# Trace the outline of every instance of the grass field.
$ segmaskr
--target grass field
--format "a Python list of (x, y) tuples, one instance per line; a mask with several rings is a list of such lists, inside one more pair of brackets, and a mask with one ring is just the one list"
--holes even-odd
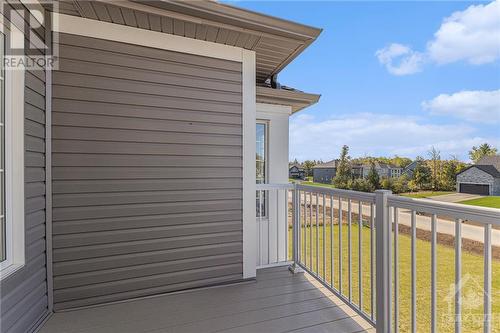
[[(442, 195), (454, 193), (456, 192), (446, 191), (420, 191), (422, 192), (417, 192), (405, 193), (399, 194), (402, 196), (414, 198), (426, 198)], [(326, 184), (307, 181), (304, 181), (300, 184), (305, 185), (324, 187), (335, 188), (334, 185), (330, 184)]]
[(479, 206), (495, 208), (500, 208), (500, 196), (489, 196), (485, 197), (474, 199), (459, 202), (459, 203), (469, 205)]
[(335, 188), (334, 185), (330, 184), (319, 183), (308, 181), (303, 181), (299, 184), (304, 185), (315, 186), (322, 187)]
[(422, 192), (403, 193), (399, 195), (412, 198), (427, 198), (442, 195), (450, 194), (456, 192), (446, 191), (420, 191)]
[[(462, 291), (463, 332), (482, 332), (483, 295), (482, 291), (483, 277), (483, 257), (463, 251), (462, 256), (462, 275), (465, 282)], [(437, 253), (437, 267), (438, 332), (454, 332), (453, 314), (454, 306), (454, 249), (438, 244)], [(321, 226), (301, 229), (302, 246), (301, 257), (306, 265), (316, 272), (327, 281), (331, 281), (331, 264), (330, 243), (331, 227), (327, 224), (324, 228)], [(430, 332), (430, 306), (431, 298), (430, 289), (431, 273), (430, 242), (417, 239), (417, 332)], [(411, 268), (411, 240), (408, 235), (399, 234), (399, 277), (400, 281), (399, 308), (399, 326), (400, 332), (409, 332), (411, 327), (410, 316), (411, 292), (410, 286)], [(370, 229), (362, 226), (361, 277), (363, 288), (363, 311), (371, 313), (370, 294)], [(358, 234), (359, 228), (354, 221), (351, 229), (352, 267), (352, 287), (351, 297), (357, 304), (359, 299), (358, 278), (359, 238)], [(494, 292), (492, 296), (493, 308), (493, 332), (500, 332), (500, 261), (494, 261), (492, 269), (493, 285)], [(349, 294), (348, 275), (348, 228), (345, 224), (342, 229), (343, 252), (342, 257), (342, 292), (347, 298)], [(334, 259), (333, 285), (339, 290), (339, 266), (338, 251), (339, 229), (338, 225), (334, 225), (333, 231)], [(312, 248), (309, 243), (311, 232), (313, 237)], [(320, 243), (316, 245), (316, 232)], [(323, 255), (323, 245), (326, 249), (326, 256)], [(315, 249), (319, 244), (318, 257)]]

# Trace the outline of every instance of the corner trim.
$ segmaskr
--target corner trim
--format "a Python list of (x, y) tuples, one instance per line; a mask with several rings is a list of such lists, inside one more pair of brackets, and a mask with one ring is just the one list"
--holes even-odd
[[(46, 70), (45, 73), (45, 201), (46, 199), (45, 208), (46, 245), (47, 299), (48, 311), (53, 312), (53, 260), (52, 253), (53, 249), (52, 244), (52, 70)], [(52, 42), (52, 17), (46, 10), (45, 15), (45, 43), (50, 51), (53, 47)]]
[(255, 195), (256, 191), (255, 176), (256, 172), (255, 159), (256, 119), (256, 88), (255, 84), (256, 76), (255, 63), (256, 56), (254, 51), (243, 50), (242, 82), (243, 106), (242, 114), (243, 134), (243, 237), (243, 279), (253, 278), (256, 276), (257, 252), (257, 247), (255, 215)]

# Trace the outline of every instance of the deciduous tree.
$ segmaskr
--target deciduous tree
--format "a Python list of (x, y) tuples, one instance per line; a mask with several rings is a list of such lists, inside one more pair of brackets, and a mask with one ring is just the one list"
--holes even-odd
[(484, 143), (478, 146), (479, 147), (473, 146), (472, 148), (469, 152), (469, 156), (471, 160), (475, 163), (477, 163), (481, 158), (485, 156), (489, 156), (497, 154), (497, 148), (496, 148), (492, 146), (487, 143)]

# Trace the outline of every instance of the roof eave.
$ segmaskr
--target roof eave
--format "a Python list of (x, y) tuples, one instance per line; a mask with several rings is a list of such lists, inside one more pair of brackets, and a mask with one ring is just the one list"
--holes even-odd
[(148, 3), (155, 3), (157, 6), (170, 9), (177, 8), (182, 8), (184, 12), (189, 11), (194, 11), (200, 17), (224, 19), (233, 24), (240, 26), (246, 26), (250, 29), (256, 29), (260, 31), (267, 32), (285, 37), (305, 40), (317, 38), (321, 32), (322, 29), (280, 18), (260, 13), (228, 4), (224, 4), (214, 1), (184, 1), (174, 0), (146, 1), (142, 0), (137, 2)]
[(261, 87), (257, 86), (257, 102), (262, 103), (274, 104), (281, 105), (292, 106), (292, 113), (298, 112), (318, 102), (321, 96), (321, 95), (281, 89), (276, 89), (265, 87)]
[[(290, 53), (286, 59), (268, 73), (268, 77), (277, 74), (296, 58), (310, 45), (314, 42), (323, 30), (322, 29), (283, 19), (226, 4), (222, 4), (215, 1), (205, 1), (151, 0), (130, 0), (128, 1), (168, 11), (179, 12), (206, 20), (210, 20), (241, 28), (253, 32), (263, 33), (296, 41), (299, 45)], [(110, 1), (108, 0), (97, 0), (100, 1)]]

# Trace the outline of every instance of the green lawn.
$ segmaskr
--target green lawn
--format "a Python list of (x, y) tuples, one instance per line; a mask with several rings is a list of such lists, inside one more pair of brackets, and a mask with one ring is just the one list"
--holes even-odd
[(316, 186), (320, 187), (324, 187), (335, 188), (335, 186), (331, 184), (318, 183), (314, 182), (306, 181), (304, 181), (299, 184), (303, 185)]
[(402, 196), (413, 198), (427, 198), (442, 195), (450, 194), (456, 192), (446, 191), (420, 191), (422, 192), (417, 192), (405, 193), (399, 194)]
[(469, 205), (479, 206), (495, 208), (500, 208), (500, 196), (489, 196), (485, 197), (474, 199), (459, 202), (459, 203)]
[[(442, 195), (454, 193), (456, 192), (448, 191), (420, 191), (422, 192), (417, 192), (405, 193), (399, 194), (402, 196), (414, 198), (425, 198)], [(300, 184), (305, 185), (323, 187), (335, 188), (335, 186), (331, 184), (315, 183), (317, 182), (315, 182), (304, 181)]]
[[(481, 287), (483, 282), (483, 257), (466, 252), (462, 253), (462, 276), (468, 279), (462, 290), (463, 299), (463, 332), (482, 332), (482, 316), (483, 296)], [(449, 247), (438, 245), (437, 254), (437, 268), (438, 332), (454, 332), (454, 323), (448, 315), (454, 308), (454, 299), (448, 302), (446, 297), (453, 293), (454, 275), (454, 249)], [(311, 268), (311, 257), (313, 270), (330, 282), (331, 278), (331, 268), (330, 239), (331, 227), (327, 224), (323, 230), (323, 226), (301, 229), (302, 245), (301, 257), (307, 266)], [(417, 332), (430, 332), (430, 283), (431, 279), (430, 254), (430, 243), (422, 240), (417, 240)], [(411, 241), (410, 236), (399, 234), (399, 277), (400, 281), (399, 308), (399, 326), (400, 332), (409, 332), (411, 328), (410, 317), (411, 291), (410, 287), (411, 267), (410, 247)], [(370, 284), (370, 228), (362, 227), (362, 256), (361, 265), (362, 269), (363, 301), (363, 310), (370, 314), (371, 309), (370, 298), (371, 293)], [(500, 332), (500, 266), (500, 261), (493, 261), (492, 273), (494, 294), (492, 296), (493, 308), (493, 332)], [(352, 289), (351, 298), (357, 302), (359, 298), (358, 279), (358, 260), (359, 256), (358, 247), (359, 240), (358, 233), (358, 226), (353, 222), (351, 231), (352, 253)], [(348, 275), (348, 228), (345, 224), (342, 229), (343, 248), (342, 259), (343, 268), (342, 273), (342, 292), (347, 298), (349, 294)], [(333, 285), (339, 290), (339, 269), (338, 250), (339, 230), (338, 225), (334, 225), (333, 231), (334, 259)], [(311, 231), (313, 236), (313, 243), (311, 248), (309, 243)], [(319, 257), (316, 256), (316, 248), (319, 244)], [(326, 246), (326, 257), (323, 256), (323, 246)], [(319, 243), (315, 242), (317, 230)], [(327, 237), (323, 239), (323, 231)], [(322, 268), (324, 263), (326, 271)], [(471, 321), (471, 316), (476, 319)]]

